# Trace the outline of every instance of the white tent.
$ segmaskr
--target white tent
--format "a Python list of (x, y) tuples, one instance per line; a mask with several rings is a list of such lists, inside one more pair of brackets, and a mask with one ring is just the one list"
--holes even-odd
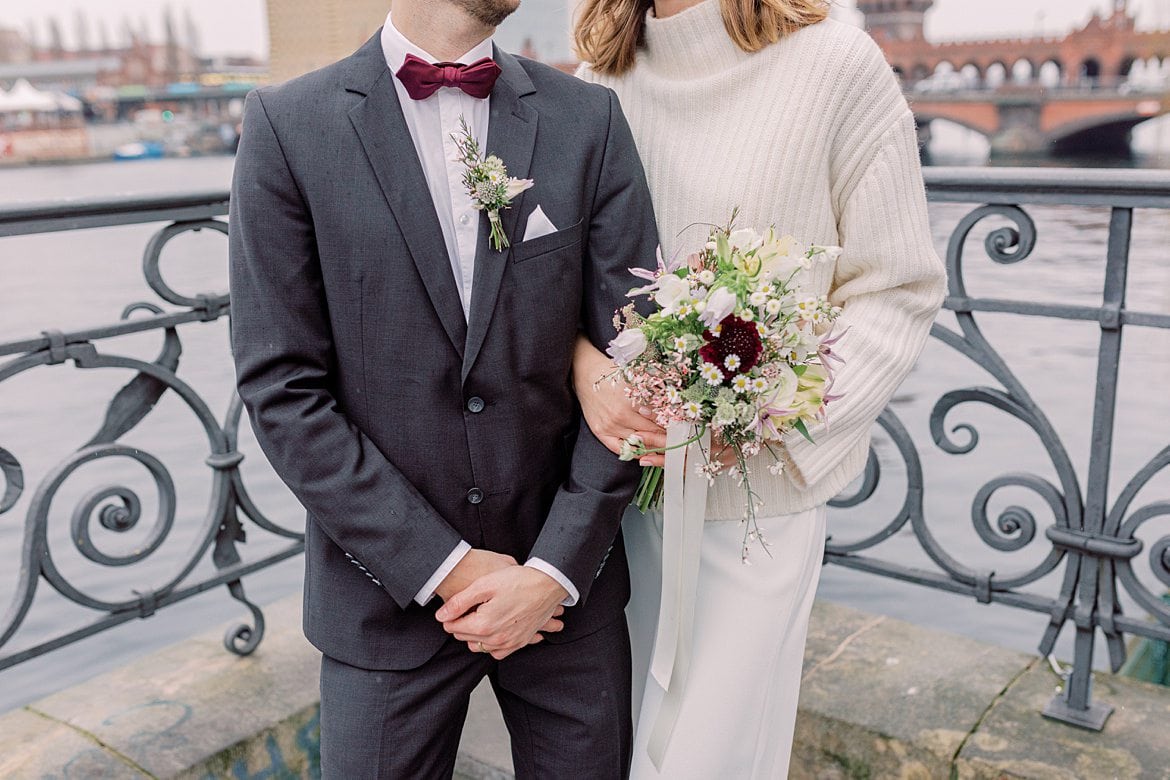
[(57, 99), (52, 94), (38, 90), (25, 79), (21, 79), (15, 83), (12, 89), (0, 101), (0, 111), (9, 112), (55, 112), (62, 110)]
[(78, 113), (82, 112), (84, 107), (82, 101), (74, 97), (62, 92), (55, 92), (51, 94), (57, 104), (58, 110), (68, 113)]

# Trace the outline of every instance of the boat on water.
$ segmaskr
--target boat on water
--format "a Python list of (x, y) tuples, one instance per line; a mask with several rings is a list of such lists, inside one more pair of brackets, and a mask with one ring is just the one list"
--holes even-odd
[(143, 141), (124, 144), (114, 149), (113, 160), (129, 160), (158, 159), (166, 156), (166, 148), (162, 142), (152, 141)]

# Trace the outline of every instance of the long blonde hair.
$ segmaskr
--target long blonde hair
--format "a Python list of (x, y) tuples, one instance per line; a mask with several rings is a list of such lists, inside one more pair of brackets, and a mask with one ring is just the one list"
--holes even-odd
[[(574, 37), (577, 54), (597, 72), (608, 75), (620, 75), (634, 66), (638, 48), (643, 42), (646, 12), (653, 6), (653, 0), (584, 0), (575, 24)], [(725, 28), (735, 43), (746, 52), (754, 52), (776, 42), (784, 36), (825, 19), (829, 13), (829, 0), (719, 0)]]

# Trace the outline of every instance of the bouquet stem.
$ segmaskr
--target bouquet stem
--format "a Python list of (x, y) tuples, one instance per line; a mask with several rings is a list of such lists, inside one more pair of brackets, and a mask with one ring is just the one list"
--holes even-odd
[(643, 514), (653, 508), (660, 508), (663, 502), (664, 474), (664, 469), (660, 467), (644, 467), (640, 483), (634, 498), (634, 503)]

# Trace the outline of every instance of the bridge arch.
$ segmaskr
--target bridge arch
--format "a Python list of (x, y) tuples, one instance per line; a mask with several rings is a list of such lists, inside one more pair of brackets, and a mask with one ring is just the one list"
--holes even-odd
[(1049, 59), (1042, 63), (1036, 73), (1036, 81), (1042, 86), (1046, 88), (1056, 88), (1060, 86), (1065, 78), (1064, 68), (1061, 62), (1054, 59)]
[(1052, 129), (1047, 134), (1052, 150), (1059, 154), (1073, 154), (1086, 152), (1111, 151), (1122, 152), (1128, 150), (1131, 132), (1137, 125), (1166, 114), (1162, 111), (1141, 112), (1129, 111), (1109, 115), (1104, 115), (1072, 121)]
[(1010, 75), (1012, 83), (1017, 84), (1028, 84), (1032, 82), (1036, 75), (1037, 68), (1029, 58), (1025, 57), (1021, 57), (1014, 62), (1010, 70)]
[(1007, 81), (1008, 71), (1007, 67), (1003, 62), (997, 61), (993, 61), (987, 68), (985, 72), (984, 81), (985, 86), (992, 89), (1000, 87)]
[(1080, 83), (1085, 86), (1096, 86), (1099, 82), (1102, 76), (1103, 70), (1100, 60), (1091, 56), (1084, 59), (1080, 64), (1078, 75)]
[(983, 72), (979, 65), (973, 62), (969, 62), (959, 69), (959, 74), (963, 81), (964, 86), (968, 89), (977, 89), (983, 86), (984, 76)]

